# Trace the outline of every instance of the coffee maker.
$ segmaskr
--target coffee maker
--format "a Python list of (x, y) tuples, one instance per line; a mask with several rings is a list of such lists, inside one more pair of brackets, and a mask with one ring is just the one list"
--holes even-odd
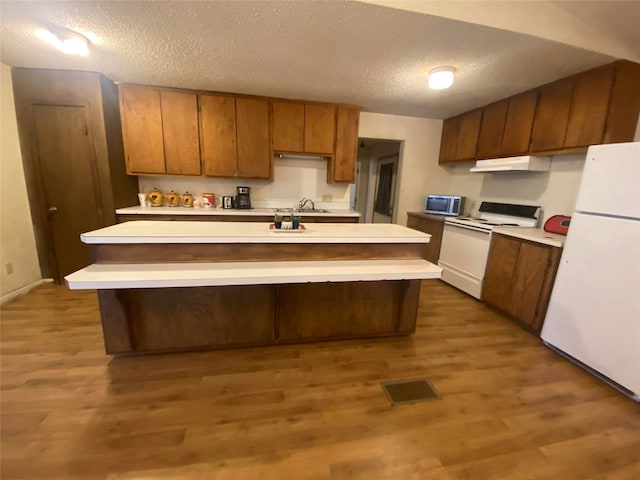
[(237, 186), (237, 194), (235, 204), (235, 208), (240, 209), (251, 209), (250, 191), (250, 187), (244, 186)]

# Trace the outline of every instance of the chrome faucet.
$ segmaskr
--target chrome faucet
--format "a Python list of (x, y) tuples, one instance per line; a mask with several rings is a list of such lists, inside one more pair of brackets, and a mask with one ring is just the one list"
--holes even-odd
[(311, 204), (311, 210), (315, 210), (315, 206), (314, 202), (311, 199), (304, 197), (299, 201), (298, 206), (298, 210), (304, 210), (306, 205), (309, 203)]

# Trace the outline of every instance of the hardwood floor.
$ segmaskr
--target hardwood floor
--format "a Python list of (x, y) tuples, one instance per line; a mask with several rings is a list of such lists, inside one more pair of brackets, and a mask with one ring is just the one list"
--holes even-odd
[[(1, 308), (1, 479), (120, 480), (161, 479), (444, 479), (448, 480), (523, 479), (640, 479), (640, 406), (541, 345), (541, 341), (464, 294), (438, 281), (423, 281), (417, 330), (414, 336), (181, 354), (113, 358), (104, 354), (95, 292), (71, 291), (61, 286), (45, 285)], [(380, 386), (380, 381), (427, 377), (443, 399), (410, 405), (390, 406)]]

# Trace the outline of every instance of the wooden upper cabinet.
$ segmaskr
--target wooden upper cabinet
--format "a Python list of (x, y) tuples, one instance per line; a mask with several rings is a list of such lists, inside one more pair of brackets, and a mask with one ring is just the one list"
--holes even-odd
[(272, 146), (274, 151), (298, 153), (309, 153), (325, 155), (332, 155), (335, 149), (336, 105), (312, 104), (306, 104), (301, 102), (285, 101), (272, 101)]
[(529, 147), (538, 94), (537, 90), (532, 90), (510, 98), (507, 111), (502, 141), (501, 152), (501, 156), (515, 156), (526, 153)]
[(307, 104), (304, 106), (305, 112), (304, 119), (304, 153), (333, 154), (336, 125), (336, 109), (335, 105), (323, 105)]
[(571, 107), (571, 103), (574, 84), (574, 78), (572, 77), (551, 84), (541, 89), (540, 89), (534, 121), (530, 149), (533, 152), (540, 152), (557, 149), (562, 149), (565, 144), (565, 138)]
[(272, 147), (274, 151), (291, 152), (304, 152), (304, 138), (305, 108), (304, 104), (284, 101), (272, 101)]
[(337, 110), (336, 127), (336, 144), (334, 157), (330, 159), (327, 171), (327, 182), (332, 183), (338, 182), (345, 183), (355, 183), (358, 143), (359, 119), (359, 108), (350, 106), (338, 106)]
[(234, 96), (200, 95), (200, 137), (202, 157), (204, 168), (204, 174), (208, 176), (222, 176), (233, 177), (237, 175), (236, 113), (236, 100)]
[(238, 177), (272, 179), (272, 166), (270, 146), (270, 133), (269, 100), (237, 97), (236, 102), (237, 153), (238, 171)]
[(142, 86), (122, 84), (118, 85), (121, 121), (127, 174), (162, 174), (166, 173), (162, 123), (162, 116), (160, 98), (160, 92), (158, 88)]
[(478, 145), (476, 155), (477, 158), (494, 158), (499, 155), (500, 156), (507, 111), (509, 102), (508, 99), (490, 105), (484, 108), (478, 139)]
[(441, 140), (439, 163), (445, 163), (455, 161), (456, 155), (456, 150), (460, 119), (459, 117), (453, 117), (443, 121)]
[(568, 148), (602, 143), (610, 95), (613, 82), (614, 68), (609, 65), (602, 68), (591, 70), (575, 78), (571, 108), (565, 139), (564, 146)]
[(610, 97), (605, 130), (602, 143), (617, 143), (633, 141), (640, 107), (640, 64), (627, 61), (619, 61), (614, 64), (614, 81)]
[(475, 159), (482, 116), (482, 110), (478, 109), (459, 116), (459, 129), (457, 137), (455, 161), (461, 161)]
[(199, 138), (197, 97), (195, 93), (184, 93), (161, 89), (160, 94), (164, 150), (166, 169), (166, 174), (187, 175), (197, 176), (201, 174), (201, 166)]

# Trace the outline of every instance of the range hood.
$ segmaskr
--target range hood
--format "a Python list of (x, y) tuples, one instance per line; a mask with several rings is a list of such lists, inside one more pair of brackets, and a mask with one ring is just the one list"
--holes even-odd
[(550, 157), (532, 156), (516, 156), (518, 157), (499, 158), (495, 159), (479, 160), (474, 167), (470, 169), (470, 172), (477, 172), (481, 173), (486, 172), (525, 171), (533, 171), (535, 172), (548, 171), (550, 167)]

